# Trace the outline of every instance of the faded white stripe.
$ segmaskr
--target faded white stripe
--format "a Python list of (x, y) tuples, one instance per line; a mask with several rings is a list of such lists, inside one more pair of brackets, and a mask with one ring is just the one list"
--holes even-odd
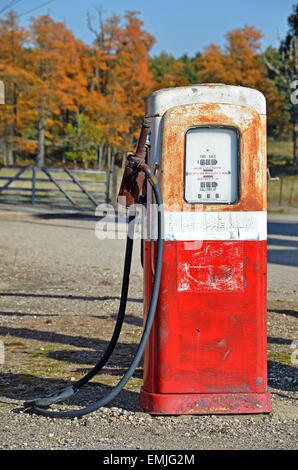
[[(256, 211), (238, 212), (234, 211), (216, 212), (171, 212), (165, 211), (164, 239), (167, 240), (241, 240), (267, 240), (267, 211)], [(156, 223), (150, 223), (148, 229), (149, 238), (156, 239)], [(154, 217), (155, 222), (157, 217)]]

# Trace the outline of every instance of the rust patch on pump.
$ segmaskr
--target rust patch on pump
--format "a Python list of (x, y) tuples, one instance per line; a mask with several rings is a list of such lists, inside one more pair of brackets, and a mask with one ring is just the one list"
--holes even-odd
[(185, 145), (185, 135), (188, 129), (201, 126), (227, 126), (236, 128), (239, 132), (239, 198), (237, 202), (232, 204), (199, 204), (203, 211), (265, 211), (267, 199), (266, 176), (266, 116), (260, 115), (254, 110), (248, 107), (230, 104), (223, 104), (214, 103), (210, 104), (192, 104), (174, 107), (167, 111), (164, 116), (161, 149), (161, 188), (166, 211), (180, 210), (193, 211), (193, 204), (186, 203), (183, 198)]
[(243, 243), (234, 241), (232, 245), (229, 241), (217, 244), (205, 242), (202, 246), (200, 250), (195, 251), (191, 256), (188, 251), (178, 250), (177, 280), (177, 288), (178, 292), (238, 292), (243, 290), (244, 277), (243, 274)]

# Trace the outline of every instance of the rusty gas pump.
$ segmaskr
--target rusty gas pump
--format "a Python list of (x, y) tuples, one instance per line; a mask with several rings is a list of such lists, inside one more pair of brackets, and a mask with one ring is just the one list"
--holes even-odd
[[(144, 221), (142, 252), (144, 275), (144, 332), (137, 354), (125, 376), (108, 396), (81, 410), (66, 412), (47, 411), (47, 406), (70, 396), (101, 368), (97, 366), (78, 383), (55, 395), (26, 402), (27, 407), (46, 416), (81, 416), (105, 405), (120, 391), (134, 371), (144, 352), (144, 378), (140, 396), (140, 406), (143, 411), (154, 414), (262, 413), (271, 411), (270, 398), (267, 388), (266, 347), (266, 105), (264, 96), (257, 90), (241, 87), (218, 84), (205, 84), (159, 90), (148, 97), (146, 114), (136, 152), (128, 156), (119, 194), (126, 207), (131, 207), (140, 202), (146, 206)], [(150, 133), (150, 146), (145, 144)], [(159, 168), (158, 176), (153, 170)]]
[[(155, 161), (160, 165), (159, 181), (164, 203), (164, 251), (163, 268), (158, 305), (152, 330), (144, 355), (144, 380), (140, 395), (140, 406), (143, 411), (159, 414), (254, 413), (271, 411), (270, 398), (267, 387), (266, 334), (266, 241), (267, 237), (266, 188), (266, 100), (259, 91), (243, 87), (207, 84), (156, 91), (149, 98), (147, 104), (147, 116), (153, 116), (150, 154), (148, 162), (152, 167)], [(152, 285), (152, 239), (156, 243), (154, 220), (151, 216), (151, 191), (148, 187), (147, 204), (147, 236), (144, 240), (144, 314), (146, 318)]]

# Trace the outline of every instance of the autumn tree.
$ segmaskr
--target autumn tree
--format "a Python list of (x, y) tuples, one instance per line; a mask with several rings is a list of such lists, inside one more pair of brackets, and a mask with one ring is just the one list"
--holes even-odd
[(264, 77), (264, 70), (261, 63), (260, 40), (263, 34), (252, 26), (245, 25), (243, 28), (230, 31), (226, 34), (227, 41), (224, 49), (213, 44), (207, 47), (202, 57), (198, 59), (200, 66), (199, 76), (200, 80), (207, 82), (217, 82), (221, 81), (227, 84), (235, 84), (255, 88), (259, 87)]
[(152, 75), (149, 69), (149, 52), (155, 41), (152, 35), (143, 28), (143, 22), (137, 16), (138, 12), (128, 11), (124, 17), (125, 21), (123, 26), (122, 39), (120, 46), (117, 51), (117, 59), (114, 72), (117, 84), (121, 86), (118, 90), (118, 103), (122, 109), (119, 115), (118, 123), (122, 146), (126, 146), (131, 150), (135, 148), (135, 144), (139, 134), (141, 122), (145, 112), (145, 97), (151, 93), (153, 85)]
[(89, 27), (94, 34), (93, 51), (93, 59), (94, 73), (91, 91), (94, 95), (94, 103), (97, 103), (97, 108), (90, 106), (89, 110), (94, 119), (99, 122), (106, 137), (107, 144), (111, 147), (130, 149), (134, 148), (138, 135), (140, 123), (145, 111), (145, 98), (151, 91), (153, 87), (152, 75), (149, 69), (149, 52), (155, 40), (143, 27), (143, 23), (137, 16), (137, 12), (127, 12), (124, 16), (124, 22), (118, 15), (104, 20), (101, 10), (97, 10), (98, 18), (96, 26), (89, 20)]
[(38, 148), (36, 161), (38, 166), (43, 166), (45, 162), (45, 141), (46, 137), (51, 137), (49, 130), (55, 121), (61, 114), (62, 110), (76, 113), (79, 112), (78, 106), (82, 98), (86, 84), (81, 72), (77, 45), (74, 37), (71, 31), (67, 29), (63, 23), (56, 22), (46, 14), (36, 19), (33, 19), (31, 23), (31, 41), (33, 46), (30, 55), (30, 70), (34, 73), (35, 81), (30, 93), (30, 102), (36, 113), (36, 125), (38, 136)]
[(104, 145), (110, 149), (112, 145), (118, 145), (116, 124), (118, 116), (121, 110), (117, 99), (118, 91), (121, 87), (117, 82), (114, 71), (116, 65), (117, 57), (116, 52), (120, 46), (122, 37), (121, 18), (117, 15), (104, 20), (102, 9), (96, 8), (97, 19), (92, 21), (90, 13), (88, 15), (88, 26), (94, 36), (91, 52), (90, 61), (90, 72), (88, 78), (88, 87), (89, 95), (88, 104), (86, 110), (88, 115), (103, 132), (104, 137), (99, 149), (99, 159), (101, 159)]
[(227, 41), (224, 48), (212, 44), (205, 49), (203, 54), (198, 60), (199, 71), (198, 78), (200, 82), (210, 82), (244, 86), (257, 89), (265, 95), (267, 101), (268, 129), (271, 134), (287, 134), (290, 125), (289, 116), (284, 110), (284, 96), (276, 87), (274, 83), (268, 75), (263, 62), (263, 55), (261, 49), (261, 45), (262, 33), (252, 26), (246, 25), (244, 27), (230, 31), (226, 34)]
[(229, 84), (230, 81), (231, 83), (231, 79), (228, 75), (228, 70), (226, 60), (226, 56), (220, 46), (211, 43), (210, 45), (205, 47), (204, 52), (198, 59), (198, 66), (199, 70), (198, 75), (198, 79), (200, 82), (219, 83), (224, 83)]
[(288, 32), (285, 39), (281, 41), (279, 51), (271, 47), (267, 48), (264, 55), (264, 62), (268, 68), (268, 72), (274, 81), (276, 86), (286, 97), (286, 111), (291, 114), (293, 126), (293, 147), (294, 151), (293, 160), (294, 165), (298, 166), (298, 2), (293, 8), (292, 12), (288, 18)]
[[(5, 82), (7, 104), (1, 108), (0, 121), (0, 141), (5, 162), (16, 163), (17, 154), (24, 156), (27, 152), (36, 155), (36, 163), (40, 166), (45, 164), (46, 149), (51, 148), (51, 157), (64, 161), (63, 155), (74, 161), (81, 161), (83, 165), (93, 163), (96, 154), (99, 167), (104, 151), (110, 165), (112, 152), (134, 151), (142, 118), (145, 112), (145, 99), (153, 90), (204, 82), (217, 82), (245, 86), (259, 89), (267, 97), (268, 115), (268, 128), (270, 135), (286, 136), (291, 129), (290, 116), (296, 123), (297, 105), (291, 111), (289, 82), (297, 88), (297, 7), (289, 18), (289, 32), (279, 51), (269, 47), (264, 55), (261, 50), (261, 32), (249, 25), (227, 32), (226, 45), (222, 48), (214, 44), (209, 45), (203, 52), (191, 57), (186, 54), (178, 58), (165, 52), (150, 58), (150, 52), (155, 40), (145, 27), (137, 12), (129, 11), (122, 17), (117, 15), (104, 19), (101, 9), (96, 10), (97, 22), (89, 16), (88, 25), (93, 34), (93, 44), (89, 46), (77, 39), (64, 23), (54, 21), (49, 15), (32, 18), (29, 29), (20, 27), (17, 16), (13, 11), (0, 20), (0, 79)], [(265, 66), (266, 59), (271, 66)]]
[(26, 123), (27, 112), (24, 103), (21, 98), (22, 94), (31, 80), (30, 72), (27, 69), (26, 56), (24, 48), (29, 39), (29, 31), (18, 25), (18, 18), (15, 12), (10, 11), (5, 18), (0, 20), (0, 78), (5, 84), (5, 105), (1, 107), (0, 120), (3, 152), (9, 164), (16, 164), (16, 156), (19, 145), (21, 141), (21, 135)]

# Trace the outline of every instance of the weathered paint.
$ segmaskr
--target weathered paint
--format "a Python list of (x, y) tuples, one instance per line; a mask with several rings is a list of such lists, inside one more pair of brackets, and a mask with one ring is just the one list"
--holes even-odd
[[(151, 393), (170, 394), (247, 392), (256, 393), (265, 393), (267, 384), (266, 353), (266, 297), (262, 294), (266, 289), (266, 241), (247, 241), (235, 242), (203, 241), (200, 248), (189, 249), (189, 245), (184, 242), (165, 242), (163, 272), (157, 311), (151, 336), (144, 357), (144, 390)], [(144, 241), (144, 307), (147, 312), (152, 285), (152, 272), (147, 268), (151, 254), (150, 242)], [(185, 263), (193, 267), (190, 276), (185, 267)]]
[(226, 242), (214, 243), (204, 242), (200, 249), (190, 250), (188, 245), (187, 250), (183, 249), (178, 250), (177, 261), (177, 292), (217, 292), (242, 291), (244, 287), (243, 284), (243, 246), (241, 242), (235, 243)]
[(240, 135), (239, 176), (241, 180), (239, 201), (234, 204), (202, 204), (202, 211), (265, 211), (267, 202), (266, 195), (266, 159), (262, 158), (264, 143), (262, 136), (265, 124), (256, 111), (242, 106), (227, 104), (213, 104), (194, 104), (174, 107), (165, 113), (163, 120), (161, 142), (160, 184), (166, 211), (171, 211), (173, 207), (182, 211), (193, 211), (193, 205), (185, 202), (183, 198), (184, 172), (184, 160), (185, 138), (186, 131), (191, 127), (219, 125), (234, 127), (238, 129)]
[[(151, 413), (185, 414), (190, 413), (251, 413), (272, 411), (267, 386), (266, 333), (266, 124), (264, 96), (254, 90), (206, 84), (206, 94), (201, 86), (195, 90), (174, 90), (171, 99), (169, 90), (156, 93), (148, 109), (160, 114), (153, 124), (153, 145), (150, 154), (151, 167), (155, 160), (160, 164), (159, 178), (165, 207), (165, 237), (163, 268), (158, 306), (150, 337), (144, 356), (144, 382), (140, 397), (140, 408)], [(183, 200), (185, 145), (185, 135), (188, 129), (196, 126), (227, 126), (237, 128), (239, 135), (239, 199), (233, 204), (189, 204)], [(146, 318), (152, 287), (152, 242), (149, 237), (143, 244), (144, 276), (144, 317)], [(149, 210), (149, 218), (154, 220), (154, 214)], [(197, 92), (198, 102), (193, 98)]]
[(186, 414), (230, 414), (239, 413), (237, 414), (266, 413), (271, 412), (270, 396), (268, 392), (263, 394), (253, 393), (207, 394), (203, 395), (199, 394), (172, 394), (166, 395), (149, 393), (142, 389), (140, 404), (142, 410), (154, 414), (169, 414), (173, 415)]
[[(194, 212), (164, 211), (164, 239), (167, 240), (214, 240), (267, 240), (267, 211), (218, 211), (208, 212), (196, 211)], [(146, 233), (147, 239), (157, 239), (157, 218), (152, 209), (151, 218), (147, 220)]]
[(266, 102), (264, 96), (258, 90), (245, 87), (221, 84), (201, 84), (195, 85), (158, 90), (150, 95), (147, 100), (146, 112), (147, 116), (163, 116), (165, 112), (174, 106), (195, 103), (224, 103), (237, 104), (241, 106), (246, 106), (254, 110), (259, 114), (266, 115)]

